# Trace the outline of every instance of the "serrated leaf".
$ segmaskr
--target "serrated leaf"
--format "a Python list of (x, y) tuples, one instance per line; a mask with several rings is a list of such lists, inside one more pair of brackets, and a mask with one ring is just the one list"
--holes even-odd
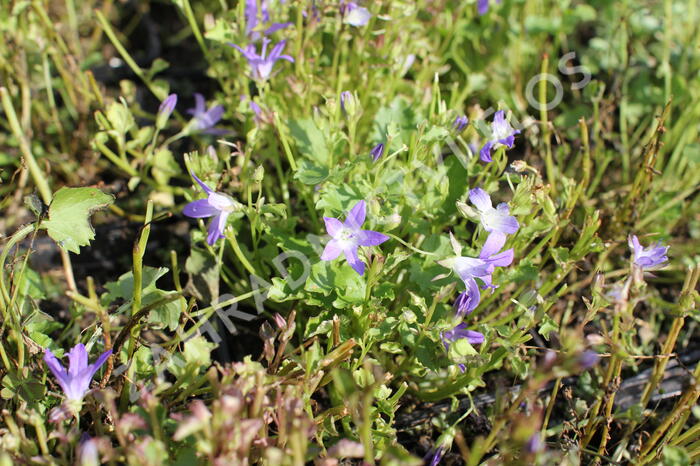
[(65, 250), (79, 254), (81, 246), (87, 246), (96, 235), (89, 221), (89, 217), (95, 211), (114, 203), (114, 196), (104, 193), (98, 189), (88, 187), (74, 188), (64, 187), (55, 193), (49, 209), (49, 219), (42, 223), (42, 227), (47, 229), (49, 236)]

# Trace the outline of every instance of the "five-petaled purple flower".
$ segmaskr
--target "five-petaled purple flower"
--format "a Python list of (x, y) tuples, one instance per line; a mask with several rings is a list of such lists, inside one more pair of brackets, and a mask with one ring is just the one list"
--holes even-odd
[[(468, 330), (466, 323), (459, 323), (456, 327), (449, 331), (441, 332), (441, 339), (446, 350), (448, 351), (451, 343), (460, 339), (466, 338), (470, 345), (482, 344), (484, 340), (484, 335), (478, 331)], [(466, 369), (464, 364), (458, 364), (463, 373)]]
[(207, 194), (207, 198), (194, 201), (186, 205), (182, 212), (187, 216), (194, 218), (203, 218), (214, 217), (209, 226), (208, 230), (207, 243), (212, 246), (219, 239), (224, 237), (223, 233), (227, 223), (227, 219), (230, 214), (239, 208), (239, 204), (236, 201), (226, 194), (215, 192), (204, 183), (193, 173), (191, 175)]
[(463, 116), (458, 116), (455, 120), (452, 127), (457, 131), (455, 132), (461, 133), (467, 125), (469, 120), (468, 119), (465, 115), (461, 115)]
[(374, 162), (375, 162), (383, 155), (384, 149), (385, 147), (383, 143), (379, 143), (371, 149), (370, 154), (372, 157)]
[(370, 12), (366, 8), (358, 6), (355, 2), (347, 2), (342, 1), (340, 7), (340, 12), (344, 23), (357, 27), (364, 26), (368, 23), (371, 17)]
[(60, 362), (48, 348), (45, 349), (44, 360), (49, 368), (53, 373), (69, 401), (81, 401), (89, 390), (91, 379), (112, 353), (111, 349), (103, 352), (93, 364), (88, 365), (88, 354), (84, 345), (80, 343), (71, 349), (68, 354), (69, 360), (69, 367), (67, 372)]
[[(489, 9), (489, 6), (490, 0), (477, 0), (477, 7), (478, 13), (479, 15), (483, 15), (487, 13)], [(496, 3), (501, 3), (501, 0), (496, 0)]]
[(668, 246), (662, 246), (661, 240), (657, 244), (649, 246), (645, 248), (640, 244), (636, 235), (630, 235), (628, 238), (628, 244), (633, 254), (632, 262), (643, 270), (648, 269), (663, 267), (668, 260), (667, 254)]
[[(254, 40), (258, 40), (260, 37), (260, 33), (255, 30), (259, 24), (270, 23), (270, 17), (269, 0), (246, 0), (245, 12), (246, 22), (246, 34)], [(268, 28), (263, 31), (263, 35), (268, 35), (285, 28), (293, 23), (287, 22), (285, 23), (272, 23)], [(258, 1), (260, 4), (260, 10), (258, 10)]]
[(366, 214), (366, 206), (365, 201), (359, 201), (348, 213), (345, 222), (340, 222), (337, 218), (324, 217), (325, 226), (328, 233), (332, 238), (327, 244), (321, 256), (322, 260), (328, 261), (336, 259), (343, 252), (347, 261), (352, 268), (360, 275), (364, 275), (365, 265), (359, 258), (358, 253), (358, 246), (376, 246), (381, 244), (389, 239), (388, 235), (369, 230), (362, 230), (361, 227), (365, 220)]
[(208, 109), (206, 107), (206, 102), (202, 94), (195, 93), (195, 107), (186, 111), (193, 116), (193, 128), (198, 131), (209, 134), (219, 134), (224, 131), (213, 127), (219, 122), (223, 115), (224, 111), (224, 107), (221, 105), (216, 105)]
[(505, 112), (501, 110), (495, 113), (493, 122), (492, 123), (489, 138), (480, 151), (480, 159), (485, 162), (491, 162), (492, 160), (491, 154), (492, 150), (504, 146), (510, 149), (514, 144), (514, 139), (515, 135), (520, 133), (520, 130), (515, 130), (505, 118)]
[(260, 54), (257, 54), (255, 45), (251, 44), (244, 49), (234, 44), (227, 44), (241, 52), (248, 61), (250, 67), (251, 67), (253, 79), (265, 81), (271, 76), (272, 70), (274, 65), (278, 60), (283, 59), (294, 63), (294, 59), (288, 55), (281, 55), (286, 43), (285, 39), (279, 42), (272, 48), (268, 56), (266, 55), (267, 47), (271, 41), (267, 38), (263, 38), (262, 43), (262, 49)]
[(465, 284), (466, 290), (460, 295), (455, 303), (456, 311), (461, 315), (468, 314), (476, 308), (480, 301), (480, 288), (475, 279), (479, 279), (483, 284), (483, 288), (495, 288), (492, 284), (492, 274), (496, 267), (511, 265), (514, 255), (512, 248), (499, 253), (505, 242), (505, 236), (490, 235), (482, 249), (479, 258), (467, 257), (454, 257), (438, 263), (453, 270)]
[[(469, 199), (476, 208), (480, 217), (480, 221), (485, 230), (490, 233), (488, 241), (505, 241), (505, 235), (513, 234), (517, 232), (519, 224), (515, 217), (509, 214), (509, 206), (505, 203), (501, 203), (494, 209), (491, 199), (488, 193), (480, 188), (475, 188), (469, 191)], [(504, 237), (502, 238), (490, 237), (495, 235)]]

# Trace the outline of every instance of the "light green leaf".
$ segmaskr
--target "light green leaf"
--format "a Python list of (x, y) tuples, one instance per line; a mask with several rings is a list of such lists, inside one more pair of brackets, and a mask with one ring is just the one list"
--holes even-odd
[(63, 187), (55, 193), (53, 200), (49, 208), (49, 220), (42, 222), (42, 227), (47, 229), (49, 236), (65, 250), (79, 254), (81, 246), (87, 246), (96, 235), (89, 221), (90, 213), (114, 203), (114, 197), (95, 188), (86, 187), (76, 188)]

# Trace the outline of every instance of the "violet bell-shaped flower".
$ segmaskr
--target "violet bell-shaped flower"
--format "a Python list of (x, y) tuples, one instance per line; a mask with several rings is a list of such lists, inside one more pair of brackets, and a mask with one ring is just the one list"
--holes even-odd
[(377, 246), (388, 240), (388, 236), (381, 233), (369, 230), (362, 230), (361, 227), (365, 220), (366, 214), (366, 206), (365, 201), (360, 201), (348, 212), (345, 222), (340, 222), (337, 218), (324, 217), (324, 220), (327, 232), (332, 238), (327, 244), (321, 256), (322, 260), (328, 261), (336, 259), (343, 252), (349, 265), (360, 275), (364, 275), (365, 265), (359, 258), (358, 253), (358, 246)]
[(208, 109), (206, 107), (206, 102), (203, 95), (195, 92), (195, 107), (186, 111), (194, 117), (191, 123), (193, 130), (209, 134), (220, 134), (224, 131), (213, 127), (222, 119), (224, 108), (222, 105), (215, 105)]
[(81, 401), (89, 390), (91, 379), (112, 353), (110, 349), (101, 354), (93, 364), (88, 365), (88, 354), (84, 345), (80, 343), (72, 348), (68, 354), (69, 362), (69, 366), (67, 371), (51, 351), (47, 348), (45, 349), (44, 360), (47, 365), (56, 378), (59, 385), (60, 385), (69, 401)]
[(513, 147), (515, 135), (520, 133), (520, 130), (515, 130), (505, 118), (505, 112), (501, 110), (496, 112), (490, 130), (489, 138), (480, 151), (480, 159), (487, 163), (492, 161), (491, 152), (493, 150), (503, 146), (509, 149)]
[(295, 62), (291, 56), (281, 54), (287, 41), (283, 40), (277, 43), (267, 56), (267, 47), (271, 42), (268, 38), (263, 38), (262, 43), (262, 49), (260, 54), (257, 54), (255, 45), (251, 44), (244, 49), (234, 44), (229, 43), (228, 45), (238, 50), (246, 58), (251, 69), (253, 79), (257, 80), (266, 81), (271, 76), (274, 65), (277, 61), (282, 59), (291, 62)]
[(641, 245), (636, 235), (630, 235), (628, 238), (628, 243), (633, 255), (632, 260), (633, 264), (644, 270), (659, 268), (665, 266), (668, 260), (667, 253), (669, 246), (662, 246), (661, 240), (657, 244), (649, 246), (645, 248)]
[(340, 13), (343, 18), (343, 22), (352, 26), (357, 27), (365, 26), (371, 18), (371, 14), (367, 8), (361, 7), (354, 2), (349, 2), (341, 1), (340, 8)]
[(371, 157), (372, 157), (374, 162), (375, 162), (383, 155), (385, 147), (383, 143), (379, 143), (373, 147), (370, 152)]
[(480, 301), (480, 287), (476, 280), (480, 280), (485, 288), (495, 288), (492, 284), (492, 274), (496, 267), (501, 267), (511, 265), (514, 255), (512, 248), (499, 253), (505, 242), (505, 236), (498, 236), (490, 235), (484, 245), (478, 258), (458, 256), (462, 251), (451, 234), (451, 238), (457, 257), (450, 258), (437, 262), (441, 265), (454, 271), (464, 283), (466, 291), (460, 294), (455, 304), (455, 309), (458, 315), (467, 315), (477, 307)]
[(186, 205), (183, 210), (184, 215), (193, 218), (203, 218), (214, 217), (208, 228), (207, 243), (213, 246), (219, 239), (224, 237), (224, 231), (227, 221), (229, 215), (240, 208), (240, 204), (229, 196), (223, 193), (215, 192), (204, 183), (193, 173), (191, 175), (207, 194), (207, 198), (194, 201)]
[(468, 123), (468, 118), (464, 115), (460, 116), (458, 116), (455, 120), (452, 126), (454, 130), (458, 133), (461, 133), (466, 127)]

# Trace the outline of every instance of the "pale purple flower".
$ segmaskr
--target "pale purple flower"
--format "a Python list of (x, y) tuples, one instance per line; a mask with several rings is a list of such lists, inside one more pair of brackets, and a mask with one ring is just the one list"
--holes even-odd
[(501, 110), (495, 113), (494, 120), (491, 125), (489, 138), (480, 151), (480, 159), (485, 162), (492, 162), (491, 154), (492, 150), (504, 146), (510, 149), (514, 144), (514, 139), (515, 135), (520, 133), (520, 130), (515, 130), (505, 118), (505, 112)]
[(426, 465), (431, 466), (435, 466), (439, 465), (445, 453), (445, 447), (442, 445), (436, 448), (432, 448), (426, 455), (423, 459)]
[[(489, 6), (490, 0), (477, 0), (477, 7), (478, 13), (479, 15), (483, 15), (487, 13), (489, 9)], [(496, 3), (500, 4), (502, 0), (496, 0)]]
[(260, 54), (257, 54), (255, 45), (251, 44), (244, 49), (234, 44), (227, 44), (242, 53), (247, 60), (252, 71), (252, 79), (265, 81), (271, 76), (274, 64), (281, 59), (291, 62), (295, 62), (291, 56), (281, 54), (287, 41), (283, 40), (277, 43), (267, 56), (267, 47), (271, 41), (267, 38), (263, 38), (262, 43), (262, 49)]
[(69, 367), (67, 372), (60, 362), (48, 348), (45, 349), (44, 360), (47, 365), (56, 378), (59, 384), (63, 390), (68, 400), (73, 401), (78, 401), (82, 400), (89, 389), (91, 380), (95, 374), (111, 354), (112, 350), (108, 350), (101, 354), (93, 364), (88, 365), (88, 354), (84, 345), (81, 342), (72, 348), (68, 354), (69, 360)]
[(173, 93), (168, 96), (160, 105), (156, 118), (156, 125), (158, 128), (162, 128), (170, 117), (174, 110), (177, 103), (178, 97), (177, 95)]
[[(505, 235), (516, 233), (519, 228), (519, 224), (515, 217), (509, 214), (509, 206), (505, 203), (501, 203), (494, 209), (491, 199), (488, 193), (480, 188), (476, 188), (469, 191), (469, 199), (476, 208), (478, 212), (481, 223), (485, 230), (490, 233), (487, 243), (491, 241), (505, 242)], [(503, 238), (497, 237), (498, 236), (503, 236)]]
[(238, 208), (238, 203), (229, 196), (223, 193), (215, 192), (204, 183), (193, 173), (191, 175), (207, 194), (207, 198), (194, 201), (186, 205), (183, 210), (184, 215), (194, 218), (203, 218), (214, 217), (209, 226), (208, 230), (207, 243), (212, 246), (219, 239), (224, 237), (223, 233), (227, 223), (228, 216)]
[(463, 116), (458, 116), (455, 120), (452, 127), (459, 133), (462, 132), (467, 125), (469, 120), (468, 119), (465, 115), (461, 115)]
[(535, 454), (542, 451), (544, 448), (544, 444), (542, 441), (540, 432), (534, 432), (528, 440), (525, 445), (525, 452), (529, 454)]
[(216, 105), (208, 109), (206, 107), (206, 102), (202, 94), (195, 93), (195, 107), (187, 111), (193, 118), (195, 130), (210, 134), (218, 134), (224, 131), (213, 127), (219, 122), (223, 115), (224, 111), (224, 107), (221, 105)]
[(328, 261), (336, 259), (342, 252), (350, 266), (360, 275), (364, 275), (365, 265), (359, 258), (358, 253), (358, 246), (376, 246), (381, 244), (389, 239), (388, 235), (369, 230), (362, 230), (361, 227), (365, 220), (366, 214), (366, 206), (365, 201), (359, 201), (348, 213), (345, 222), (340, 222), (337, 218), (324, 217), (325, 226), (328, 233), (332, 238), (327, 244), (321, 256), (322, 260)]
[(358, 6), (355, 2), (347, 2), (342, 1), (340, 7), (340, 12), (344, 23), (357, 27), (364, 26), (368, 23), (371, 17), (370, 12), (366, 8)]
[(587, 350), (580, 354), (578, 359), (578, 363), (583, 370), (589, 369), (593, 367), (598, 363), (600, 358), (597, 352), (591, 350)]
[[(484, 335), (478, 331), (468, 330), (466, 323), (460, 323), (450, 331), (442, 332), (440, 336), (446, 351), (449, 351), (450, 344), (457, 340), (466, 338), (470, 345), (475, 345), (483, 343), (484, 339)], [(458, 364), (463, 373), (466, 368), (464, 364)]]
[[(246, 22), (246, 34), (254, 40), (258, 40), (260, 37), (260, 33), (255, 30), (259, 24), (265, 24), (271, 22), (269, 0), (246, 0), (245, 12)], [(287, 22), (285, 23), (272, 23), (268, 28), (263, 31), (263, 35), (268, 35), (285, 28), (293, 23)], [(258, 11), (258, 1), (260, 5), (260, 9)]]
[(346, 101), (349, 105), (350, 104), (354, 98), (352, 93), (349, 91), (342, 91), (340, 95), (340, 100), (341, 108), (344, 113), (347, 113), (346, 105)]
[(496, 267), (509, 266), (512, 262), (514, 253), (512, 248), (499, 253), (505, 242), (505, 235), (495, 235), (491, 234), (487, 239), (478, 258), (468, 257), (456, 257), (438, 262), (439, 264), (452, 269), (464, 283), (466, 291), (461, 294), (455, 303), (456, 310), (459, 315), (466, 315), (475, 309), (480, 301), (480, 288), (475, 279), (479, 279), (483, 283), (482, 288), (496, 288), (492, 283), (492, 274)]
[(383, 155), (384, 149), (385, 147), (383, 143), (380, 143), (375, 146), (374, 146), (370, 152), (370, 154), (372, 157), (374, 162), (375, 162)]
[(640, 244), (636, 235), (630, 235), (628, 238), (628, 243), (633, 255), (632, 262), (644, 270), (648, 269), (664, 267), (668, 259), (667, 254), (668, 246), (662, 246), (661, 240), (657, 244), (649, 246), (645, 248)]

